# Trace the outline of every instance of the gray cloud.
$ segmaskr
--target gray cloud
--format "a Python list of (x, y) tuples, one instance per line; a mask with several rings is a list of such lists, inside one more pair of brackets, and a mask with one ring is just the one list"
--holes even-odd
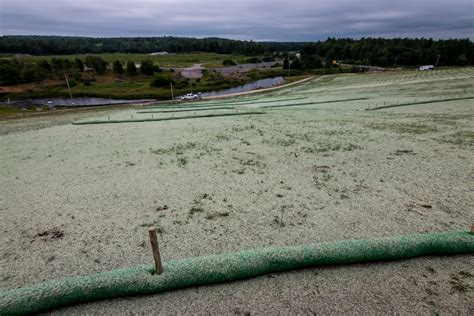
[(470, 0), (433, 1), (421, 0), (378, 1), (370, 0), (351, 1), (347, 0), (322, 1), (306, 0), (276, 0), (272, 1), (252, 0), (206, 0), (202, 1), (190, 0), (143, 0), (139, 1), (127, 0), (64, 0), (60, 1), (46, 0), (1, 0), (0, 5), (0, 26), (2, 35), (17, 34), (99, 36), (162, 36), (167, 35), (201, 37), (214, 36), (252, 40), (305, 41), (324, 39), (329, 36), (334, 37), (367, 37), (372, 36), (395, 37), (474, 38), (474, 2)]

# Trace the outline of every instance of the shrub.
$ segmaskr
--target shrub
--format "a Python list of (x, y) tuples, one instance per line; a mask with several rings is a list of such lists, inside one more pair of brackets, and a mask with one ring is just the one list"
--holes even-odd
[(260, 63), (263, 61), (260, 58), (256, 57), (251, 57), (253, 58), (249, 58), (245, 61), (248, 63)]
[(262, 61), (265, 62), (271, 62), (275, 61), (275, 58), (272, 56), (266, 56), (262, 58)]
[(155, 71), (154, 70), (153, 61), (151, 60), (142, 60), (141, 63), (140, 70), (142, 74), (147, 75), (153, 75)]
[(136, 74), (136, 66), (134, 62), (132, 61), (128, 61), (127, 64), (126, 68), (127, 72), (127, 75), (130, 76), (135, 76)]
[(117, 60), (113, 63), (113, 71), (118, 74), (121, 75), (125, 72), (124, 71), (121, 61)]
[(101, 74), (105, 73), (107, 65), (107, 63), (105, 60), (98, 56), (87, 56), (85, 60), (85, 64), (89, 67), (93, 68), (96, 73)]
[(227, 59), (223, 60), (222, 64), (225, 66), (233, 66), (237, 65), (237, 63), (231, 59)]
[(150, 82), (150, 86), (153, 87), (166, 87), (170, 85), (173, 81), (169, 78), (161, 74), (155, 72), (153, 80)]

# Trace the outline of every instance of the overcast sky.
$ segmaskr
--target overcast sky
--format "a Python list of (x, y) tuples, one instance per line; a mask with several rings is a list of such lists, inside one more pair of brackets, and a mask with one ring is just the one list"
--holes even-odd
[(175, 36), (206, 37), (213, 36), (237, 39), (264, 41), (309, 41), (323, 39), (329, 37), (391, 37), (474, 38), (474, 0), (316, 0), (201, 0), (21, 0), (0, 0), (0, 26), (2, 35), (66, 35), (104, 37), (127, 36)]

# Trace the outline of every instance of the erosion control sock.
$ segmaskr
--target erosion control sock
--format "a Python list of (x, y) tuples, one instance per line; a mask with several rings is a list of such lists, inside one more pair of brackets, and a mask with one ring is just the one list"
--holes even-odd
[(474, 253), (474, 235), (466, 231), (455, 231), (451, 232), (408, 235), (360, 240), (351, 240), (287, 247), (275, 247), (224, 254), (163, 261), (163, 274), (154, 274), (155, 266), (127, 268), (85, 276), (72, 277), (60, 280), (53, 280), (17, 289), (0, 292), (0, 315), (33, 313), (48, 310), (61, 306), (76, 303), (132, 295), (154, 293), (191, 286), (224, 282), (248, 278), (270, 273), (319, 265), (345, 264), (384, 260), (405, 259), (425, 255), (437, 255)]

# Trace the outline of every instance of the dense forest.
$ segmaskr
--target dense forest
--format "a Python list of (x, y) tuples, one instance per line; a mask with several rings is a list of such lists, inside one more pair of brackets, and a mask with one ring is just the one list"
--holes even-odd
[[(257, 63), (269, 59), (274, 60), (272, 56), (284, 58), (283, 69), (289, 68), (312, 71), (323, 68), (337, 67), (339, 63), (388, 67), (409, 66), (428, 64), (439, 66), (461, 66), (474, 65), (474, 43), (467, 39), (444, 40), (420, 39), (396, 39), (364, 38), (359, 40), (327, 38), (327, 40), (309, 43), (281, 43), (242, 41), (214, 38), (199, 39), (170, 37), (154, 38), (97, 38), (38, 36), (2, 36), (0, 40), (0, 54), (7, 58), (0, 58), (0, 85), (12, 85), (20, 83), (38, 82), (50, 78), (58, 78), (67, 73), (78, 81), (82, 81), (81, 74), (84, 70), (84, 64), (98, 74), (104, 74), (109, 64), (99, 56), (94, 54), (115, 52), (122, 53), (147, 53), (159, 51), (166, 51), (172, 53), (199, 51), (221, 53), (234, 53), (253, 56), (246, 61)], [(36, 63), (23, 58), (8, 58), (15, 54), (55, 55), (70, 54), (88, 54), (84, 61), (77, 57), (73, 63), (67, 59), (54, 57), (49, 64), (46, 60)], [(117, 60), (111, 66), (118, 75), (126, 74), (133, 77), (136, 73), (135, 64), (129, 61), (126, 65)], [(151, 61), (143, 59), (141, 71), (144, 75), (152, 75), (160, 68)], [(225, 60), (227, 65), (236, 64), (232, 59)], [(298, 58), (296, 52), (300, 53)]]
[(319, 68), (324, 61), (335, 60), (350, 63), (384, 66), (413, 66), (423, 64), (435, 64), (438, 60), (438, 65), (448, 66), (453, 65), (474, 65), (474, 43), (468, 39), (457, 39), (443, 40), (399, 38), (391, 39), (376, 38), (348, 39), (341, 39), (329, 38), (325, 41), (311, 42), (264, 42), (242, 41), (218, 38), (206, 38), (202, 39), (175, 37), (100, 38), (48, 36), (1, 36), (0, 41), (0, 53), (7, 54), (53, 55), (76, 54), (125, 53), (148, 53), (164, 51), (171, 53), (180, 53), (200, 51), (227, 54), (233, 53), (256, 56), (269, 53), (291, 51), (301, 51), (303, 68)]
[[(266, 43), (259, 43), (252, 41), (242, 41), (219, 38), (207, 38), (199, 39), (195, 38), (173, 37), (150, 37), (116, 38), (98, 38), (76, 37), (46, 36), (4, 36), (0, 38), (0, 53), (19, 53), (35, 55), (53, 55), (76, 54), (125, 53), (148, 53), (165, 51), (171, 53), (210, 52), (225, 54), (236, 53), (248, 55), (262, 54), (269, 50), (270, 46)], [(271, 43), (271, 50), (277, 49), (281, 47), (282, 50), (298, 50), (303, 47), (303, 43)]]
[(308, 68), (319, 68), (321, 59), (327, 63), (333, 60), (339, 61), (350, 64), (359, 64), (380, 66), (384, 67), (403, 66), (413, 66), (427, 64), (431, 64), (439, 66), (461, 66), (474, 65), (474, 43), (468, 39), (437, 40), (427, 39), (417, 39), (397, 38), (393, 39), (373, 38), (363, 38), (359, 40), (349, 39), (332, 39), (330, 38), (323, 42), (306, 43), (301, 50), (301, 62)]

